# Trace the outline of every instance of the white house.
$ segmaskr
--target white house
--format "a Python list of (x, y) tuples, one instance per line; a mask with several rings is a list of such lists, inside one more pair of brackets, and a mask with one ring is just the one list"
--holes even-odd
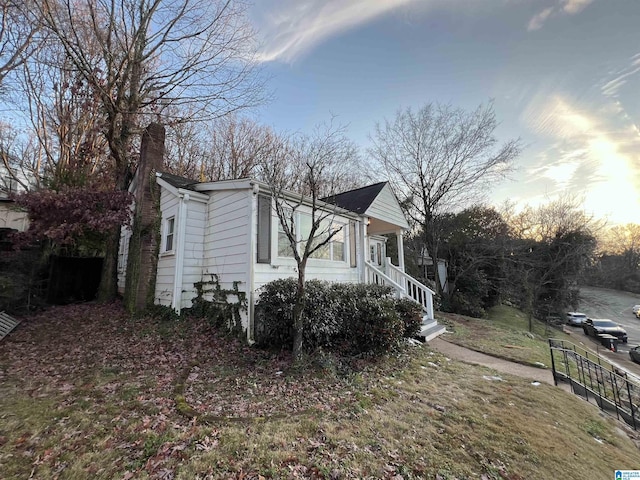
[[(252, 179), (243, 179), (201, 183), (166, 173), (156, 173), (156, 180), (160, 187), (161, 239), (156, 277), (155, 303), (173, 308), (177, 312), (190, 307), (197, 296), (196, 284), (215, 278), (219, 288), (227, 291), (236, 290), (246, 298), (247, 309), (242, 315), (242, 326), (251, 341), (254, 330), (254, 305), (262, 286), (275, 279), (297, 276), (297, 266), (287, 238), (282, 229), (268, 185)], [(321, 208), (331, 214), (327, 218), (333, 228), (341, 228), (327, 246), (317, 251), (307, 263), (306, 278), (340, 282), (380, 283), (392, 286), (398, 296), (408, 296), (422, 304), (425, 313), (422, 336), (429, 340), (445, 331), (434, 319), (432, 296), (434, 292), (405, 273), (402, 236), (409, 226), (393, 193), (387, 183), (379, 183), (330, 197), (319, 203)], [(295, 210), (297, 234), (299, 238), (307, 237), (309, 231), (311, 206), (305, 198)], [(119, 266), (119, 287), (124, 287), (130, 230), (123, 229)], [(390, 233), (396, 233), (399, 265), (393, 265), (386, 255), (386, 236)], [(301, 198), (295, 193), (285, 193), (290, 199)]]
[(28, 216), (26, 211), (15, 206), (15, 204), (13, 200), (0, 196), (0, 230), (14, 230), (22, 232), (27, 230), (29, 225)]

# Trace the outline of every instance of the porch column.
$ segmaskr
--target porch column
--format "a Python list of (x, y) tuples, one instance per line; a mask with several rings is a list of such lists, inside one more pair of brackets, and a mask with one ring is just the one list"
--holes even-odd
[(398, 261), (399, 262), (398, 266), (401, 271), (405, 272), (404, 252), (403, 241), (403, 230), (401, 229), (396, 232), (397, 243)]

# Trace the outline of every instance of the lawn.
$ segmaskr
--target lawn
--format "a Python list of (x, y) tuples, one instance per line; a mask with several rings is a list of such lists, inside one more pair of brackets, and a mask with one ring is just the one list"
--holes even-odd
[(504, 375), (497, 377), (493, 371), (452, 361), (426, 347), (411, 347), (379, 361), (360, 359), (343, 362), (329, 355), (315, 355), (305, 364), (292, 368), (289, 353), (257, 350), (217, 332), (201, 320), (129, 319), (118, 304), (84, 305), (54, 308), (28, 318), (0, 344), (0, 470), (2, 478), (127, 479), (309, 478), (314, 479), (386, 478), (403, 479), (501, 479), (612, 478), (614, 469), (637, 468), (638, 448), (611, 418), (604, 417), (591, 405), (555, 387)]
[(527, 315), (520, 311), (511, 307), (500, 305), (488, 310), (488, 318), (484, 319), (463, 316), (455, 314), (441, 313), (437, 314), (439, 321), (447, 326), (448, 332), (443, 338), (453, 343), (485, 353), (522, 363), (550, 367), (550, 353), (548, 341), (549, 337), (555, 338), (574, 343), (576, 339), (564, 333), (559, 329), (550, 327), (543, 322), (533, 319), (531, 332)]

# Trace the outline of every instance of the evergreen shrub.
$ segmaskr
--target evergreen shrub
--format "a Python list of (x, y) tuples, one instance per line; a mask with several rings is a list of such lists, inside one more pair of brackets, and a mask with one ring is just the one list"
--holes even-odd
[[(370, 284), (332, 283), (313, 280), (305, 283), (305, 304), (303, 312), (303, 348), (309, 352), (322, 348), (350, 354), (381, 354), (395, 347), (404, 336), (413, 336), (418, 333), (421, 320), (421, 306), (414, 302), (394, 299), (392, 288)], [(293, 312), (297, 279), (290, 278), (276, 280), (264, 286), (256, 305), (256, 340), (259, 346), (275, 348), (291, 348), (293, 340)]]

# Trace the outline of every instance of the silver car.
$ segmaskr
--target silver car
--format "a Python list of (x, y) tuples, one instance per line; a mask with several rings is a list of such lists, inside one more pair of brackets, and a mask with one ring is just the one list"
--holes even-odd
[(578, 312), (569, 312), (566, 314), (566, 318), (567, 324), (576, 326), (580, 326), (585, 322), (587, 318), (586, 314)]

